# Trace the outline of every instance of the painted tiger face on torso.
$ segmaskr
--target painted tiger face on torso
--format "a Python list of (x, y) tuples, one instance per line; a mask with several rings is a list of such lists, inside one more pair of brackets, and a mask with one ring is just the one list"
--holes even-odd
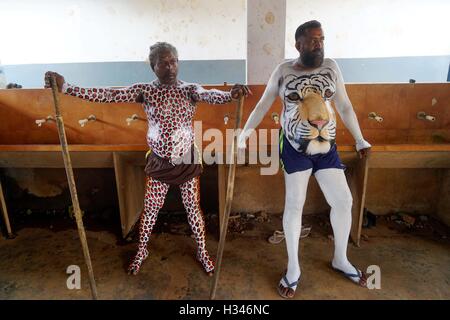
[(284, 104), (283, 119), (283, 125), (284, 133), (292, 145), (297, 151), (312, 155), (322, 153), (327, 153), (334, 144), (336, 135), (336, 121), (335, 114), (331, 105), (331, 101), (336, 91), (336, 79), (335, 72), (329, 68), (323, 68), (319, 72), (300, 76), (291, 74), (284, 77), (283, 87), (280, 93)]

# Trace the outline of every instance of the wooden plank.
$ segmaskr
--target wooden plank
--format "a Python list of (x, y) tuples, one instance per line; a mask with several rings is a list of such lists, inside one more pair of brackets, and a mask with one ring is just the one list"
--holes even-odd
[[(366, 85), (366, 99), (363, 108), (359, 111), (358, 118), (362, 129), (381, 129), (400, 130), (409, 129), (411, 124), (407, 115), (408, 111), (408, 103), (406, 98), (410, 89), (409, 83), (401, 85), (397, 84), (380, 84), (376, 85)], [(372, 119), (369, 119), (368, 115), (370, 112), (374, 112), (383, 118), (383, 122), (378, 122)]]
[(53, 75), (51, 79), (52, 88), (52, 92), (56, 118), (55, 116), (61, 147), (62, 145), (62, 153), (64, 161), (66, 174), (72, 201), (78, 231), (88, 272), (93, 300), (97, 300), (97, 289), (92, 264), (88, 247), (86, 233), (83, 224), (81, 210), (79, 204), (78, 197), (70, 154), (68, 148), (68, 143), (63, 118), (60, 111), (60, 101), (55, 77)]
[(370, 163), (370, 168), (450, 168), (450, 151), (393, 151), (379, 151), (377, 152), (372, 152)]
[[(12, 152), (0, 152), (0, 167), (19, 168), (64, 168), (64, 163), (61, 152), (62, 151), (40, 152), (27, 151), (23, 152), (16, 151)], [(77, 168), (112, 168), (113, 166), (112, 152), (71, 152), (72, 167)]]
[[(220, 236), (217, 253), (216, 267), (214, 271), (214, 278), (213, 283), (211, 288), (210, 299), (214, 299), (220, 273), (222, 259), (227, 231), (229, 217), (230, 215), (233, 198), (234, 190), (235, 173), (236, 169), (238, 152), (238, 148), (237, 143), (238, 137), (234, 135), (232, 146), (231, 144), (232, 157), (230, 158), (230, 162), (228, 170), (228, 174), (226, 196), (225, 204), (224, 209), (223, 220), (221, 220), (221, 229)], [(235, 131), (241, 128), (242, 115), (244, 103), (244, 96), (241, 96), (238, 101), (237, 106), (236, 115), (234, 123), (234, 129)]]
[(219, 195), (218, 193), (219, 207), (219, 235), (220, 235), (224, 213), (225, 203), (226, 199), (227, 179), (227, 172), (226, 165), (224, 164), (218, 164), (218, 189)]
[(9, 239), (14, 238), (11, 227), (8, 213), (6, 203), (4, 196), (1, 180), (0, 178), (0, 206), (2, 213), (3, 219), (6, 227), (7, 235), (7, 236)]
[(450, 226), (450, 199), (449, 195), (450, 191), (450, 170), (446, 169), (448, 170), (443, 171), (442, 174), (440, 183), (439, 188), (440, 192), (439, 193), (437, 204), (436, 216), (443, 222), (448, 226)]
[[(407, 169), (399, 168), (390, 169), (386, 168), (369, 168), (369, 177), (366, 195), (366, 208), (377, 215), (383, 215), (401, 211), (424, 215), (433, 215), (437, 213), (437, 207), (440, 197), (444, 197), (445, 192), (447, 199), (450, 188), (442, 190), (440, 187), (442, 179), (442, 174), (447, 169), (434, 169), (412, 168)], [(369, 160), (371, 165), (372, 159)]]
[(351, 167), (349, 177), (349, 184), (353, 199), (352, 212), (352, 225), (351, 229), (350, 236), (355, 245), (359, 247), (360, 245), (360, 241), (363, 218), (363, 214), (365, 203), (365, 198), (367, 186), (368, 172), (370, 153), (369, 155), (358, 161), (355, 166)]
[[(105, 144), (122, 144), (139, 143), (146, 146), (146, 137), (148, 126), (147, 118), (142, 105), (135, 103), (113, 103), (104, 105), (103, 108), (104, 108), (102, 122), (104, 126), (103, 129), (105, 134), (104, 138)], [(133, 121), (128, 126), (127, 118), (131, 118), (134, 114), (138, 116), (137, 120)]]
[[(378, 168), (445, 168), (449, 167), (448, 161), (450, 154), (450, 144), (440, 144), (438, 145), (376, 145), (372, 147), (372, 156), (371, 167)], [(49, 145), (12, 145), (10, 146), (0, 145), (0, 167), (33, 168), (63, 168), (64, 166), (59, 146)], [(72, 161), (75, 168), (113, 168), (112, 152), (127, 152), (129, 162), (134, 165), (139, 166), (145, 165), (145, 160), (143, 156), (148, 147), (144, 146), (123, 145), (119, 146), (74, 145), (71, 149)], [(338, 152), (343, 162), (350, 165), (357, 159), (354, 146), (347, 146), (338, 146)], [(7, 150), (20, 150), (24, 148), (24, 151), (4, 151)], [(274, 147), (268, 147), (269, 151)], [(92, 151), (94, 150), (104, 150), (102, 151)]]
[[(450, 90), (448, 83), (435, 83), (437, 84), (410, 85), (407, 98), (406, 96), (407, 107), (404, 111), (409, 117), (411, 125), (410, 129), (413, 133), (415, 130), (426, 129), (450, 129), (449, 116)], [(434, 122), (417, 119), (417, 113), (421, 111), (436, 117)], [(435, 102), (433, 105), (433, 98)]]
[[(372, 146), (372, 152), (385, 151), (401, 152), (406, 151), (450, 151), (450, 143), (442, 143), (440, 144), (380, 144)], [(148, 150), (148, 146), (143, 144), (135, 145), (131, 144), (109, 145), (103, 145), (92, 144), (88, 145), (69, 145), (69, 151), (74, 152), (89, 152), (96, 151), (100, 152), (113, 151), (137, 151), (145, 152)], [(15, 151), (28, 152), (35, 152), (39, 151), (44, 152), (49, 152), (53, 151), (57, 152), (61, 152), (61, 148), (60, 145), (55, 145), (51, 144), (47, 145), (38, 144), (26, 145), (0, 145), (0, 152), (11, 152)], [(342, 144), (338, 146), (338, 152), (351, 152), (355, 151), (354, 145), (348, 145)], [(268, 146), (268, 151), (270, 151), (276, 146)], [(225, 156), (219, 152), (219, 156), (223, 157)]]
[[(390, 145), (403, 144), (408, 143), (409, 129), (385, 129), (381, 123), (380, 128), (374, 129), (362, 129), (363, 134), (366, 140), (370, 142), (373, 145)], [(355, 144), (354, 138), (348, 133), (346, 144)], [(338, 145), (344, 143), (337, 139)], [(342, 130), (338, 129), (338, 133)]]
[[(69, 152), (81, 151), (102, 151), (147, 151), (149, 147), (145, 144), (134, 145), (132, 144), (108, 145), (89, 144), (91, 145), (69, 145)], [(0, 152), (19, 151), (40, 151), (45, 152), (56, 151), (61, 152), (61, 146), (52, 144), (44, 145), (46, 144), (33, 144), (29, 145), (0, 145)]]
[(410, 144), (400, 144), (398, 145), (376, 145), (371, 148), (371, 152), (382, 152), (386, 151), (397, 152), (432, 152), (430, 151), (437, 152), (450, 152), (450, 144), (436, 144), (432, 145)]
[(132, 165), (129, 160), (129, 155), (126, 153), (114, 152), (113, 154), (117, 191), (118, 195), (121, 221), (121, 228), (123, 237), (126, 237), (138, 220), (143, 210), (143, 206), (145, 183), (145, 175), (142, 167)]
[(450, 144), (450, 128), (438, 129), (415, 129), (408, 130), (408, 139), (406, 140), (408, 144)]
[[(405, 142), (420, 144), (448, 142), (450, 125), (450, 83), (390, 84), (372, 84), (347, 84), (346, 87), (366, 139), (373, 144), (388, 144)], [(69, 144), (145, 144), (146, 121), (139, 120), (128, 126), (125, 119), (136, 113), (143, 120), (146, 116), (141, 105), (134, 103), (111, 104), (107, 103), (94, 103), (70, 96), (61, 95), (61, 105), (67, 131)], [(50, 90), (43, 89), (10, 90), (0, 90), (0, 119), (5, 119), (0, 130), (0, 144), (58, 144), (58, 137), (54, 120), (38, 127), (34, 121), (53, 114)], [(203, 133), (206, 129), (215, 128), (223, 132), (233, 124), (234, 114), (233, 103), (215, 106), (199, 102), (194, 120), (201, 120)], [(247, 120), (265, 90), (265, 85), (255, 85), (250, 87), (254, 95), (247, 97), (243, 112), (243, 121)], [(281, 101), (278, 97), (258, 127), (268, 129), (281, 127), (272, 120), (272, 112), (281, 113), (282, 107)], [(337, 144), (354, 142), (350, 134), (338, 117)], [(417, 119), (417, 111), (424, 111), (437, 117), (435, 123)], [(81, 128), (77, 121), (92, 114), (96, 115), (98, 120)], [(368, 118), (368, 114), (373, 111), (383, 117), (384, 121), (379, 123)], [(230, 86), (213, 86), (205, 85), (207, 89), (216, 88), (226, 91), (230, 91)], [(224, 124), (223, 119), (226, 114), (230, 119), (228, 125)], [(436, 103), (432, 103), (434, 97)]]

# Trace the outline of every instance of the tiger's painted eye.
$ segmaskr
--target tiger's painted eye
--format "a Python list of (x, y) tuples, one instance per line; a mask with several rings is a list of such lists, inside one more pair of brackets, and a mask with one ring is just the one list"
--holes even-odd
[(301, 99), (298, 93), (296, 92), (292, 92), (286, 97), (290, 100), (293, 101), (297, 101)]

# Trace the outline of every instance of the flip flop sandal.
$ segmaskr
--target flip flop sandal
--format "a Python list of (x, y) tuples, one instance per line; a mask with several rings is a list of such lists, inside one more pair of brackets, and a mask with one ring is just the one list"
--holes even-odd
[[(283, 277), (284, 282), (288, 285), (286, 286), (285, 286), (280, 283), (279, 284), (277, 288), (278, 292), (280, 296), (286, 299), (291, 299), (294, 297), (296, 290), (297, 289), (293, 289), (293, 287), (298, 285), (299, 279), (291, 283), (290, 284), (285, 274)], [(283, 292), (286, 288), (288, 289), (287, 294), (283, 294), (285, 293)]]
[(302, 226), (301, 232), (300, 239), (308, 237), (312, 228), (311, 226)]
[[(358, 273), (357, 274), (351, 273), (347, 273), (332, 266), (331, 264), (331, 268), (337, 272), (343, 275), (354, 283), (362, 287), (367, 287), (367, 275), (363, 272), (357, 268), (353, 265), (352, 266), (356, 269)], [(358, 281), (354, 281), (357, 279), (359, 279)]]
[(272, 235), (268, 238), (268, 242), (272, 244), (277, 244), (281, 243), (284, 239), (285, 238), (284, 233), (285, 232), (277, 230), (275, 231), (274, 231), (273, 235)]
[[(274, 244), (278, 244), (282, 242), (285, 238), (284, 232), (282, 231), (277, 230), (267, 239), (269, 243)], [(312, 227), (310, 226), (302, 226), (301, 232), (300, 239), (308, 237)]]

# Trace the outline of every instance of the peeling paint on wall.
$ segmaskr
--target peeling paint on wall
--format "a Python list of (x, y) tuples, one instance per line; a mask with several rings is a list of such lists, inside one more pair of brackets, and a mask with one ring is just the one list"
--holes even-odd
[(266, 23), (271, 24), (273, 24), (275, 20), (275, 17), (273, 13), (272, 12), (268, 12), (265, 17), (265, 19)]

